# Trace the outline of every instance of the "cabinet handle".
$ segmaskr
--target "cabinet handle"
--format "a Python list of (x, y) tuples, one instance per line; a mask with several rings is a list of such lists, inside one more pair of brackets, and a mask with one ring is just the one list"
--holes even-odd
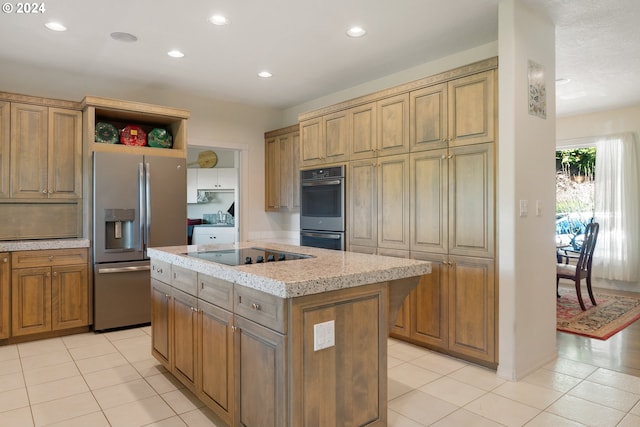
[(446, 155), (443, 154), (441, 157), (442, 160), (446, 159)]
[(192, 312), (196, 312), (196, 313), (198, 312), (197, 308), (193, 307), (190, 307), (190, 308)]
[(169, 294), (165, 294), (165, 298), (168, 299), (170, 298), (170, 295)]
[(58, 276), (57, 272), (53, 272), (53, 277), (57, 277)]
[(262, 309), (261, 308), (260, 304), (254, 303), (252, 303), (251, 306), (251, 308), (258, 311)]
[(54, 257), (55, 256), (51, 255), (48, 257), (49, 261), (53, 261)]
[(447, 155), (449, 156), (446, 158), (451, 159), (453, 158), (453, 155)]
[(231, 328), (234, 333), (237, 329), (237, 326), (233, 325), (232, 324)]
[(6, 256), (4, 259), (3, 257), (3, 262), (6, 263), (8, 262), (8, 258)]

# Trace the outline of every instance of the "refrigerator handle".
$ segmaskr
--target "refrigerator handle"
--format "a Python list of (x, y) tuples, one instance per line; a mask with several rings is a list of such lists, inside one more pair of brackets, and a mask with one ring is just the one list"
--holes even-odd
[(146, 248), (148, 247), (150, 238), (151, 218), (151, 208), (150, 177), (150, 163), (146, 163), (145, 166), (146, 175), (145, 176), (145, 200), (146, 204), (145, 209), (145, 257), (146, 255)]
[(144, 248), (143, 244), (145, 238), (144, 227), (145, 221), (144, 222), (145, 215), (144, 217), (145, 206), (144, 201), (145, 197), (144, 178), (144, 172), (143, 163), (139, 163), (138, 166), (139, 206), (139, 245), (138, 249), (141, 253)]

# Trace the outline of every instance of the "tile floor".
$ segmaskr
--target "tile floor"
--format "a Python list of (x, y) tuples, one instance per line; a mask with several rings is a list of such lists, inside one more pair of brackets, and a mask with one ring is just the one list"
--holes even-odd
[[(220, 421), (161, 367), (150, 355), (150, 328), (145, 327), (100, 334), (91, 333), (0, 347), (0, 427), (47, 426), (81, 427), (122, 426), (224, 426)], [(640, 426), (640, 378), (565, 359), (558, 359), (519, 382), (508, 382), (497, 378), (494, 372), (395, 340), (389, 340), (389, 427), (454, 426), (526, 426), (530, 427), (545, 426)]]

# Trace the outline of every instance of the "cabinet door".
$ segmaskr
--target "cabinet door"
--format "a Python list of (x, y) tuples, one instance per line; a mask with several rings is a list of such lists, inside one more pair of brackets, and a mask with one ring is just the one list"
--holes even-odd
[(86, 326), (89, 324), (88, 317), (88, 268), (86, 264), (81, 265), (52, 267), (52, 330), (58, 330)]
[(446, 260), (446, 255), (412, 252), (412, 258), (432, 262), (432, 274), (423, 275), (417, 287), (411, 292), (410, 321), (410, 337), (415, 341), (444, 349), (448, 349), (448, 306), (449, 302), (448, 295), (448, 264)]
[[(396, 337), (410, 337), (410, 327), (411, 303), (410, 295), (408, 295), (400, 308), (394, 325), (390, 331), (390, 335)], [(410, 254), (408, 251), (396, 250), (380, 248), (376, 251), (379, 255), (403, 258), (409, 258)]]
[(10, 122), (11, 104), (8, 102), (0, 102), (0, 198), (8, 198), (10, 195), (10, 141), (11, 137), (10, 130)]
[(230, 312), (203, 301), (199, 300), (198, 305), (199, 312), (198, 317), (198, 355), (197, 394), (200, 399), (230, 426), (233, 413), (234, 389), (233, 340), (233, 316)]
[(447, 148), (447, 84), (439, 84), (415, 91), (410, 93), (410, 151), (416, 151), (430, 149)]
[(15, 198), (48, 198), (47, 177), (47, 155), (48, 111), (47, 107), (13, 103), (11, 107), (11, 196)]
[(280, 142), (278, 137), (265, 140), (265, 170), (266, 174), (265, 191), (265, 211), (277, 211), (280, 204), (280, 167), (281, 163), (280, 156)]
[(237, 186), (237, 170), (234, 168), (217, 168), (218, 174), (218, 189), (230, 190), (234, 190)]
[(371, 158), (376, 156), (377, 146), (377, 112), (376, 103), (371, 103), (359, 107), (355, 107), (349, 110), (351, 127), (350, 126), (351, 138), (350, 136), (351, 143), (350, 160)]
[(300, 207), (301, 193), (300, 170), (300, 136), (299, 132), (294, 132), (291, 136), (292, 149), (291, 150), (291, 170), (292, 178), (291, 176), (292, 185), (291, 194), (292, 192), (291, 201), (291, 208), (296, 211), (299, 211)]
[(12, 303), (12, 336), (18, 336), (51, 331), (51, 267), (35, 267), (33, 268), (14, 269), (12, 273), (11, 287)]
[(377, 122), (378, 128), (378, 156), (391, 155), (405, 153), (409, 152), (409, 94), (407, 93), (385, 99), (377, 102), (377, 108), (378, 118)]
[(235, 389), (236, 393), (235, 412), (236, 425), (247, 427), (287, 427), (287, 378), (285, 369), (287, 352), (285, 336), (236, 315), (235, 322), (237, 327), (235, 337)]
[(277, 208), (280, 210), (287, 210), (291, 208), (292, 190), (292, 177), (293, 173), (292, 168), (292, 140), (289, 134), (277, 138), (279, 142), (277, 149), (279, 150), (279, 167), (277, 168), (278, 178), (277, 180), (279, 185), (276, 189), (278, 196), (277, 195), (278, 203)]
[(324, 163), (330, 163), (344, 161), (348, 160), (348, 148), (350, 145), (349, 135), (350, 137), (350, 128), (347, 110), (323, 116), (322, 120), (323, 126), (323, 132), (325, 148), (325, 156)]
[(10, 335), (10, 310), (11, 306), (10, 293), (10, 274), (9, 253), (0, 253), (0, 339), (7, 339)]
[(218, 184), (218, 173), (216, 169), (212, 168), (197, 168), (197, 174), (198, 178), (197, 181), (198, 189), (204, 189), (211, 190), (215, 189)]
[(324, 163), (326, 154), (325, 151), (324, 138), (322, 130), (322, 118), (320, 117), (304, 121), (300, 123), (300, 155), (302, 166), (310, 166)]
[(187, 171), (187, 203), (197, 203), (198, 182), (197, 169), (193, 168), (189, 168)]
[(195, 391), (197, 356), (197, 299), (192, 296), (173, 288), (172, 291), (172, 301), (173, 327), (172, 333), (173, 339), (173, 356), (171, 364), (173, 374), (194, 393)]
[(495, 341), (495, 306), (496, 300), (495, 296), (494, 261), (490, 259), (463, 257), (451, 257), (452, 263), (449, 268), (449, 350), (484, 361), (491, 362), (496, 362)]
[(380, 158), (378, 160), (378, 248), (409, 250), (409, 155), (399, 155)]
[(55, 108), (49, 108), (48, 115), (48, 185), (47, 192), (50, 198), (65, 198), (69, 199), (80, 198), (82, 194), (81, 186), (82, 174), (82, 113), (78, 111)]
[(492, 143), (466, 146), (450, 149), (449, 174), (449, 253), (453, 255), (475, 256), (493, 258), (495, 253), (494, 230), (494, 197), (494, 147)]
[(348, 211), (349, 225), (347, 230), (349, 237), (349, 246), (356, 246), (377, 247), (377, 229), (378, 225), (377, 220), (378, 211), (377, 206), (377, 171), (375, 160), (365, 160), (363, 161), (350, 162), (349, 167), (349, 207)]
[(495, 118), (497, 114), (495, 98), (495, 72), (492, 70), (448, 82), (449, 102), (449, 116), (448, 120), (449, 128), (448, 134), (450, 147), (490, 142), (495, 141)]
[(410, 226), (411, 234), (410, 241), (411, 251), (425, 251), (444, 254), (448, 253), (448, 162), (446, 149), (432, 150), (411, 154), (410, 161)]
[(156, 279), (151, 278), (151, 312), (152, 352), (153, 356), (162, 363), (165, 368), (171, 371), (171, 349), (173, 345), (173, 341), (171, 332), (173, 327), (171, 312), (172, 307), (171, 300), (171, 287), (163, 283)]

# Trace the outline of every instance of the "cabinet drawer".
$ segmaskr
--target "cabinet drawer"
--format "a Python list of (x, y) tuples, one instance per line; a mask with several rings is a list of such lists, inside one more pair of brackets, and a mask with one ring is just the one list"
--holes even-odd
[(230, 311), (233, 309), (233, 283), (216, 278), (203, 274), (198, 274), (198, 297), (203, 300), (210, 303)]
[(197, 293), (197, 274), (195, 271), (186, 269), (172, 264), (171, 268), (171, 272), (172, 276), (171, 281), (172, 286), (185, 292), (196, 297)]
[(171, 264), (163, 261), (153, 259), (151, 262), (151, 277), (165, 283), (170, 284), (171, 282)]
[(274, 330), (282, 333), (286, 333), (286, 325), (287, 323), (285, 306), (285, 300), (269, 294), (239, 285), (234, 285), (234, 313)]
[(31, 251), (17, 251), (12, 253), (12, 268), (23, 268), (49, 266), (57, 266), (83, 264), (87, 263), (88, 257), (86, 248), (78, 248), (76, 249), (37, 250)]

